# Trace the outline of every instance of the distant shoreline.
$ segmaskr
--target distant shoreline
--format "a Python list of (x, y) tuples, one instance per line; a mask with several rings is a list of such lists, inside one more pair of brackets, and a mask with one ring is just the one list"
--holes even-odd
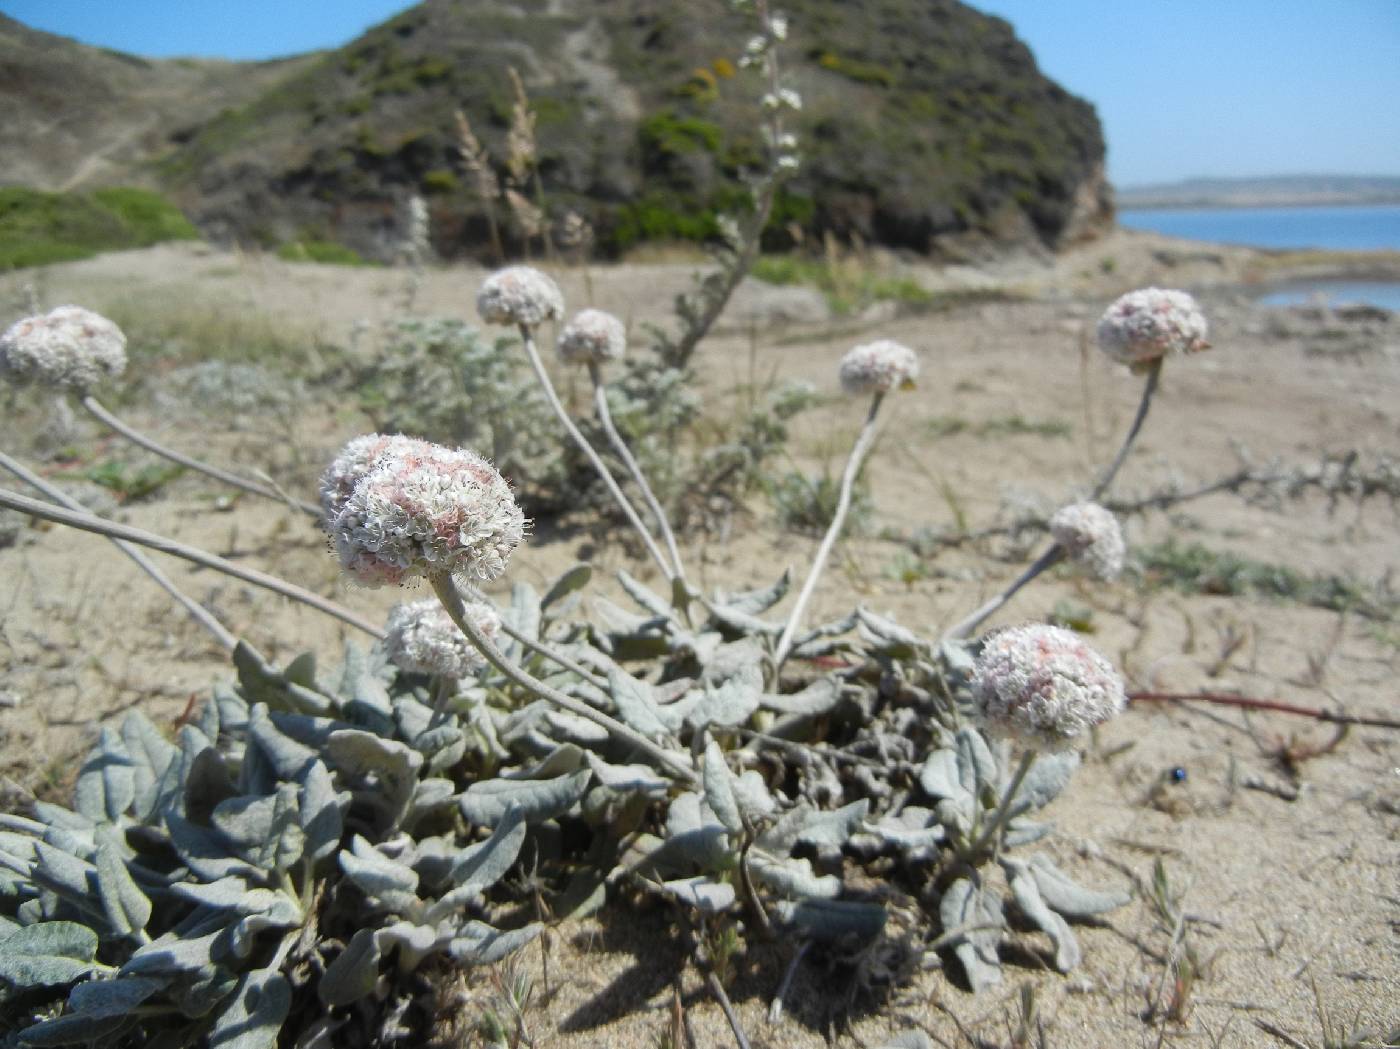
[(1367, 207), (1400, 205), (1400, 192), (1363, 197), (1346, 194), (1318, 194), (1274, 197), (1250, 194), (1235, 196), (1204, 196), (1192, 198), (1118, 196), (1115, 201), (1116, 211), (1215, 209), (1249, 208), (1254, 209), (1309, 207)]

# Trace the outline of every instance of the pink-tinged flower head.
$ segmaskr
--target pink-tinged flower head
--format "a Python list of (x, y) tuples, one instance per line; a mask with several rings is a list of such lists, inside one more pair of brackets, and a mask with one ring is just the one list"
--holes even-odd
[(511, 266), (495, 272), (484, 281), (477, 295), (477, 310), (482, 319), (488, 323), (503, 325), (522, 325), (532, 329), (548, 319), (561, 319), (564, 313), (564, 303), (562, 294), (556, 283), (544, 273), (529, 266)]
[(1195, 353), (1209, 348), (1207, 321), (1192, 296), (1183, 291), (1146, 288), (1130, 292), (1115, 300), (1106, 310), (1097, 324), (1097, 339), (1101, 350), (1114, 360), (1131, 366), (1140, 367), (1171, 354)]
[(59, 306), (46, 314), (27, 317), (15, 323), (0, 336), (0, 374), (17, 383), (36, 383), (84, 395), (102, 380), (119, 376), (126, 366), (125, 337), (115, 323), (100, 315), (77, 306)]
[(898, 388), (912, 388), (919, 371), (918, 361), (914, 351), (903, 345), (890, 340), (881, 340), (852, 348), (842, 359), (839, 368), (840, 383), (844, 391), (850, 394), (885, 393)]
[[(385, 647), (390, 660), (403, 671), (460, 679), (474, 675), (486, 665), (485, 659), (464, 635), (437, 600), (431, 599), (396, 605), (389, 614), (386, 626)], [(491, 606), (481, 602), (465, 602), (464, 614), (494, 641), (501, 631), (501, 619)]]
[(622, 321), (612, 314), (596, 309), (586, 309), (579, 312), (562, 330), (557, 341), (557, 350), (560, 358), (566, 362), (584, 364), (600, 364), (621, 359), (626, 351), (626, 330)]
[(319, 495), (324, 521), (328, 527), (343, 507), (356, 485), (373, 466), (385, 455), (391, 453), (403, 454), (415, 450), (422, 452), (432, 447), (430, 442), (398, 434), (386, 435), (377, 433), (357, 437), (347, 443), (322, 474), (319, 485)]
[(1107, 661), (1071, 631), (1042, 623), (997, 630), (986, 638), (973, 670), (973, 690), (986, 728), (991, 735), (1018, 740), (1035, 749), (1062, 750), (1073, 746), (1088, 730), (1122, 711), (1126, 703), (1123, 681)]
[(328, 526), (343, 567), (358, 581), (370, 586), (401, 583), (416, 577), (443, 574), (492, 579), (503, 573), (512, 550), (524, 539), (525, 521), (508, 484), (490, 463), (471, 451), (418, 442), (384, 452), (356, 484)]
[(1125, 543), (1116, 517), (1107, 509), (1097, 503), (1078, 503), (1063, 507), (1050, 518), (1049, 525), (1054, 540), (1076, 562), (1082, 565), (1100, 580), (1109, 581), (1117, 577), (1123, 568), (1125, 552)]

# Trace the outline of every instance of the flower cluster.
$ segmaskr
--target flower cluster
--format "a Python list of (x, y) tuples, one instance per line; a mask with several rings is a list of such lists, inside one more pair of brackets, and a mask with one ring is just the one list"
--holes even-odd
[[(457, 679), (472, 676), (486, 665), (484, 657), (468, 640), (435, 598), (396, 605), (387, 619), (385, 645), (390, 660), (404, 671)], [(465, 613), (492, 641), (500, 634), (501, 619), (491, 606), (481, 602), (465, 602)]]
[(557, 341), (557, 350), (560, 358), (566, 362), (584, 364), (600, 364), (621, 359), (626, 351), (626, 330), (622, 321), (612, 314), (596, 309), (585, 309), (577, 314), (562, 330)]
[(346, 444), (322, 474), (319, 484), (319, 499), (328, 528), (340, 512), (357, 484), (382, 457), (390, 453), (405, 454), (415, 451), (421, 452), (433, 446), (429, 442), (399, 434), (387, 435), (375, 433), (354, 438)]
[(842, 359), (839, 368), (840, 383), (844, 391), (850, 394), (885, 393), (895, 389), (912, 387), (919, 371), (918, 361), (914, 351), (899, 343), (889, 340), (881, 340), (852, 348)]
[(986, 729), (993, 735), (1018, 740), (1036, 749), (1063, 750), (1072, 746), (1088, 730), (1122, 711), (1126, 703), (1123, 681), (1109, 663), (1071, 631), (1044, 624), (1033, 624), (1000, 630), (987, 637), (973, 669), (974, 691)]
[(536, 327), (546, 320), (562, 318), (565, 308), (562, 294), (556, 283), (547, 275), (536, 269), (526, 266), (510, 266), (492, 274), (483, 283), (477, 295), (477, 312), (486, 323)]
[(1207, 321), (1193, 297), (1183, 291), (1146, 288), (1130, 292), (1115, 300), (1103, 314), (1097, 325), (1097, 337), (1100, 348), (1115, 361), (1132, 366), (1143, 366), (1171, 354), (1198, 352), (1209, 348)]
[(1096, 503), (1078, 503), (1063, 507), (1050, 518), (1049, 527), (1055, 542), (1066, 551), (1073, 560), (1081, 564), (1100, 580), (1109, 581), (1117, 577), (1124, 567), (1125, 545), (1118, 521), (1110, 511)]
[(46, 314), (27, 317), (15, 323), (0, 336), (0, 373), (18, 383), (32, 382), (83, 395), (102, 379), (118, 377), (126, 367), (125, 337), (115, 323), (82, 307), (68, 305), (59, 307)]
[[(441, 573), (491, 579), (501, 574), (512, 551), (524, 539), (525, 521), (508, 484), (486, 460), (470, 450), (449, 448), (411, 439), (379, 438), (385, 443), (326, 522), (344, 568), (358, 581), (370, 586), (401, 583), (416, 577)], [(358, 453), (342, 452), (338, 475), (351, 476), (354, 463), (366, 461), (373, 448), (367, 445)], [(335, 486), (323, 480), (322, 493)]]

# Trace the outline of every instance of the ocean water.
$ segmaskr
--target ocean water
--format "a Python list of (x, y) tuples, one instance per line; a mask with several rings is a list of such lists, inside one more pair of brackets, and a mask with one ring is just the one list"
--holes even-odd
[[(1380, 250), (1400, 251), (1400, 205), (1361, 205), (1251, 208), (1130, 209), (1119, 211), (1118, 220), (1122, 226), (1196, 240), (1264, 248), (1310, 248), (1355, 251)], [(1334, 305), (1362, 303), (1400, 312), (1400, 283), (1375, 280), (1320, 280), (1282, 284), (1260, 295), (1259, 301), (1267, 305), (1288, 306), (1315, 303)]]
[(1121, 225), (1189, 239), (1267, 248), (1310, 248), (1344, 250), (1400, 250), (1400, 204), (1381, 205), (1236, 208), (1125, 209), (1117, 215)]

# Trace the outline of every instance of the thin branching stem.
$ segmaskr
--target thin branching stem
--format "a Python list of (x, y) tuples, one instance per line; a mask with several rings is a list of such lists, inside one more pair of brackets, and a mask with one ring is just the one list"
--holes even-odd
[(607, 730), (615, 739), (640, 751), (667, 769), (689, 786), (698, 786), (700, 781), (694, 769), (683, 757), (660, 746), (608, 715), (545, 684), (511, 662), (467, 614), (460, 594), (450, 575), (434, 574), (428, 578), (436, 595), (449, 615), (467, 638), (493, 666), (514, 683), (566, 711), (588, 720)]
[(665, 512), (650, 486), (642, 469), (614, 424), (607, 401), (606, 386), (602, 378), (600, 368), (596, 362), (588, 362), (589, 374), (594, 387), (596, 414), (614, 450), (623, 461), (642, 494), (644, 500), (656, 520), (674, 569), (673, 577), (678, 580), (688, 589), (676, 539)]
[(649, 531), (599, 455), (569, 416), (552, 384), (536, 346), (533, 331), (527, 325), (520, 325), (520, 331), (527, 357), (549, 403), (556, 416), (564, 426), (570, 437), (585, 455), (644, 542), (647, 551), (668, 579), (674, 578), (674, 573)]
[(321, 516), (321, 509), (315, 504), (294, 498), (274, 488), (247, 479), (198, 460), (165, 446), (130, 426), (113, 414), (92, 396), (82, 397), (81, 405), (102, 423), (143, 448), (173, 462), (243, 491), (276, 501), (314, 517)]
[(885, 394), (877, 392), (872, 398), (865, 422), (856, 440), (842, 476), (837, 505), (830, 525), (823, 539), (775, 650), (774, 661), (775, 673), (779, 672), (792, 646), (794, 636), (801, 624), (801, 619), (834, 544), (841, 532), (849, 509), (855, 482), (864, 459), (868, 453), (876, 434), (876, 418)]
[[(1010, 810), (1019, 789), (1037, 755), (1035, 750), (1027, 750), (1021, 757), (1011, 780), (991, 821), (977, 839), (970, 850), (972, 855), (976, 856), (991, 842), (995, 841), (1009, 818)], [(998, 840), (994, 851), (1000, 852), (1000, 844)]]
[(383, 638), (383, 631), (358, 615), (319, 595), (274, 576), (235, 564), (208, 552), (159, 535), (92, 515), (68, 510), (0, 488), (0, 505), (49, 521), (112, 538), (120, 539), (184, 559), (282, 595), (332, 616), (376, 638)]
[[(179, 588), (162, 569), (135, 546), (123, 540), (113, 539), (114, 544), (181, 606), (225, 649), (231, 651), (237, 646), (238, 640), (215, 616)], [(0, 466), (53, 501), (70, 510), (85, 513), (87, 508), (1, 451)]]
[(1164, 358), (1158, 358), (1149, 366), (1143, 391), (1134, 420), (1117, 455), (1088, 497), (1088, 501), (1098, 502), (1107, 491), (1126, 459), (1145, 421), (1161, 376)]

